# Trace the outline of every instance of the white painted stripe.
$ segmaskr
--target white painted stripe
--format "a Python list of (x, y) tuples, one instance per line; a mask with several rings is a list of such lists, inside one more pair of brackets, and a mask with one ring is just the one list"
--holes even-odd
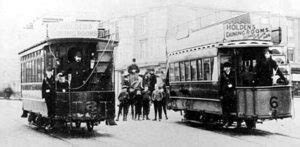
[(171, 100), (172, 98), (175, 99), (184, 99), (197, 100), (212, 101), (218, 102), (222, 101), (219, 99), (205, 98), (191, 97), (184, 97), (170, 96)]

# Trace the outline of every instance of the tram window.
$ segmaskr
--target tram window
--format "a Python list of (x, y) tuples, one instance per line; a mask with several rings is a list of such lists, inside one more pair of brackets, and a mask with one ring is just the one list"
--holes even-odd
[(197, 62), (198, 61), (195, 60), (191, 61), (191, 79), (192, 81), (196, 81), (197, 79)]
[(28, 61), (28, 82), (31, 82), (31, 61)]
[(204, 80), (211, 80), (211, 76), (210, 65), (210, 58), (205, 58), (207, 59), (203, 59), (203, 66), (204, 76)]
[(42, 58), (39, 58), (38, 61), (38, 69), (37, 73), (38, 81), (41, 82), (42, 80)]
[(197, 71), (198, 75), (198, 80), (203, 80), (203, 72), (202, 63), (202, 59), (199, 59), (198, 62), (198, 73)]
[(25, 77), (24, 67), (24, 63), (22, 63), (21, 66), (21, 83), (24, 83), (24, 78), (25, 80), (24, 75)]
[(36, 72), (37, 67), (36, 69), (36, 67), (37, 63), (35, 58), (33, 61), (33, 82), (37, 82), (36, 78), (37, 80)]
[(36, 82), (39, 82), (38, 75), (38, 61), (39, 61), (37, 57), (35, 67), (35, 74)]
[(180, 62), (180, 80), (183, 81), (185, 80), (185, 71), (184, 62)]
[(190, 65), (190, 61), (186, 61), (185, 64), (185, 79), (186, 81), (190, 81), (191, 79), (191, 75), (190, 68), (191, 70)]
[(26, 67), (27, 65), (26, 70), (26, 82), (29, 82), (30, 70), (30, 68), (29, 61), (27, 61), (26, 65), (27, 63)]
[[(210, 58), (210, 63), (211, 73), (211, 77), (212, 77), (214, 64), (214, 58)], [(210, 79), (212, 80), (212, 78)]]
[(178, 62), (174, 64), (174, 69), (175, 81), (180, 81), (180, 74), (179, 63)]
[(25, 77), (24, 82), (27, 82), (27, 75), (28, 75), (27, 71), (28, 69), (27, 62), (24, 63), (25, 69)]
[(33, 60), (31, 60), (30, 63), (30, 82), (33, 82), (34, 77), (33, 74), (33, 69), (34, 71), (33, 66)]
[(174, 68), (174, 63), (170, 63), (169, 66), (169, 71), (170, 81), (175, 81), (175, 77)]

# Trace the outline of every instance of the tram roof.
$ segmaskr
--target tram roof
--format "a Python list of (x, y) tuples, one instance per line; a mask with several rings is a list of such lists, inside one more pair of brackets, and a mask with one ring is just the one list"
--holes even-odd
[(274, 44), (270, 41), (265, 41), (247, 40), (243, 40), (239, 41), (235, 41), (227, 42), (217, 43), (202, 45), (197, 46), (183, 49), (174, 51), (167, 54), (170, 56), (176, 55), (184, 53), (187, 53), (192, 51), (205, 50), (212, 48), (238, 48), (255, 47), (269, 47), (273, 45)]
[[(23, 50), (18, 53), (19, 55), (28, 51), (34, 48), (47, 43), (50, 44), (52, 44), (60, 42), (72, 42), (76, 41), (85, 42), (105, 42), (109, 41), (109, 39), (99, 38), (50, 38), (52, 39), (47, 39), (37, 43), (31, 46), (30, 47)], [(115, 43), (117, 43), (119, 42), (114, 40)]]

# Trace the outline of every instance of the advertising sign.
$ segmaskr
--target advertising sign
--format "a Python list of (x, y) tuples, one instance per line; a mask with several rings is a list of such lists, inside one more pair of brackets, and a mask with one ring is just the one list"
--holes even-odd
[(271, 31), (270, 26), (265, 26), (267, 25), (262, 26), (258, 26), (253, 24), (224, 24), (224, 40), (230, 41), (241, 40), (250, 40), (248, 39), (255, 40), (270, 41), (271, 39)]
[(49, 24), (48, 27), (48, 37), (51, 38), (97, 38), (98, 36), (98, 23), (96, 22), (68, 22), (64, 23), (57, 23)]

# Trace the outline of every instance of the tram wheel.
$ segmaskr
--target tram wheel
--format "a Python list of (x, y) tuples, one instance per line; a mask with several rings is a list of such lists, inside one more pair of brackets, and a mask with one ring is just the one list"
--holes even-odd
[(255, 129), (256, 127), (256, 121), (254, 120), (245, 120), (246, 125), (247, 129)]
[(37, 116), (33, 113), (30, 113), (28, 117), (28, 122), (31, 123), (35, 121), (36, 117)]
[(194, 120), (199, 121), (200, 115), (200, 113), (198, 112), (186, 110), (184, 113), (184, 118), (188, 120)]
[(75, 123), (76, 127), (76, 128), (80, 128), (81, 124), (81, 122), (77, 122)]
[(87, 125), (87, 129), (90, 133), (92, 131), (94, 126), (93, 122), (89, 121), (91, 122), (87, 122), (86, 125)]

